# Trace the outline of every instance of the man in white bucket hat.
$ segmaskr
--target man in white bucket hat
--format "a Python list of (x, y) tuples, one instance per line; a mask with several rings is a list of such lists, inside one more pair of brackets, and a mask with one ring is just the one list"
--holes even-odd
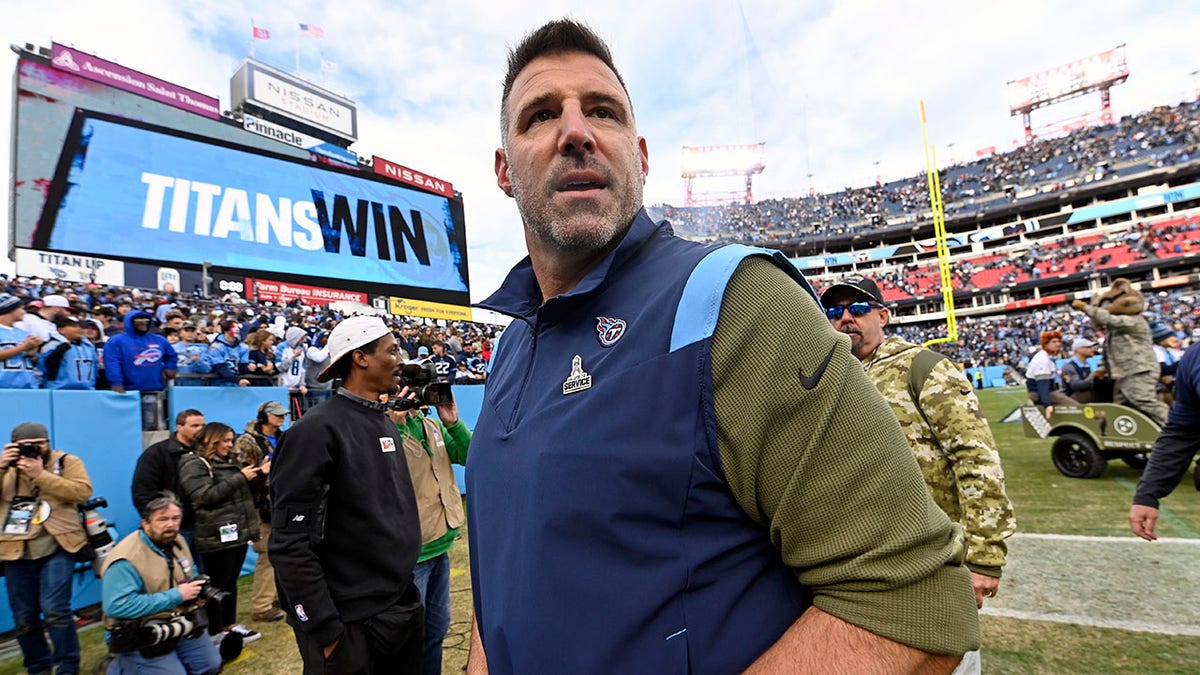
[(321, 382), (340, 377), (342, 384), (334, 396), (309, 411), (284, 434), (271, 473), (272, 531), (268, 552), (274, 564), (281, 606), (286, 611), (308, 673), (341, 672), (371, 672), (383, 665), (398, 673), (421, 673), (424, 615), (412, 574), (421, 548), (421, 528), (413, 489), (398, 430), (386, 414), (385, 398), (396, 390), (403, 354), (393, 334), (379, 317), (356, 316), (341, 321), (329, 335), (330, 363), (318, 374)]

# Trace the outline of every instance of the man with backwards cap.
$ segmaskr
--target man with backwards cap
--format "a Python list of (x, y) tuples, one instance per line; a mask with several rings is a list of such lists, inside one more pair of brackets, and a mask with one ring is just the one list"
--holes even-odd
[(1066, 394), (1079, 403), (1090, 403), (1094, 400), (1093, 392), (1094, 378), (1093, 371), (1087, 360), (1096, 354), (1095, 343), (1086, 337), (1078, 337), (1072, 343), (1073, 356), (1061, 367), (1061, 376)]
[(424, 615), (412, 574), (423, 542), (416, 502), (399, 432), (387, 414), (386, 397), (395, 392), (403, 359), (394, 335), (379, 317), (356, 316), (343, 320), (329, 333), (329, 363), (318, 376), (322, 383), (340, 377), (342, 386), (334, 395), (309, 411), (285, 433), (273, 462), (270, 484), (272, 510), (269, 554), (275, 570), (280, 602), (294, 631), (307, 674), (330, 672), (355, 673), (421, 673)]
[(868, 376), (891, 405), (919, 462), (932, 498), (952, 521), (961, 523), (967, 533), (968, 547), (965, 564), (970, 569), (977, 605), (982, 607), (984, 597), (995, 596), (1006, 557), (1006, 539), (1016, 530), (1012, 506), (1006, 494), (1003, 473), (994, 440), (971, 383), (950, 359), (895, 336), (885, 337), (884, 330), (891, 316), (873, 279), (852, 277), (827, 288), (820, 298), (826, 314), (835, 329), (851, 337), (851, 352), (862, 362)]
[(39, 387), (39, 381), (34, 364), (34, 358), (44, 341), (15, 325), (27, 314), (22, 301), (19, 297), (4, 293), (0, 298), (0, 388), (9, 389), (35, 389)]

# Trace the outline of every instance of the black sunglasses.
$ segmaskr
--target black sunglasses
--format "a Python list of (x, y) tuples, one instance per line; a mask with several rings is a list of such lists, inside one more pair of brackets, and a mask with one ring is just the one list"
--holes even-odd
[(873, 307), (881, 306), (870, 301), (859, 301), (851, 303), (835, 305), (828, 307), (824, 310), (826, 317), (830, 320), (837, 320), (841, 318), (844, 311), (848, 310), (853, 317), (860, 317), (869, 313)]

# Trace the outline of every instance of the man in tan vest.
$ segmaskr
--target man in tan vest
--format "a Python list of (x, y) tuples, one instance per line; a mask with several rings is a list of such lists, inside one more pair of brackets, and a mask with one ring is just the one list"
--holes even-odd
[(74, 554), (86, 545), (87, 539), (77, 507), (92, 495), (92, 486), (81, 458), (50, 448), (48, 429), (39, 422), (25, 422), (12, 429), (11, 440), (0, 454), (0, 497), (5, 509), (0, 532), (0, 559), (4, 565), (10, 606), (15, 622), (15, 630), (27, 671), (32, 674), (47, 673), (73, 674), (78, 672), (80, 650), (71, 603), (71, 583), (76, 561)]
[(423, 674), (436, 675), (441, 673), (443, 642), (450, 624), (450, 563), (448, 553), (458, 535), (458, 530), (465, 521), (462, 499), (451, 464), (465, 465), (472, 433), (459, 418), (457, 406), (453, 399), (437, 406), (438, 418), (426, 417), (406, 388), (400, 391), (400, 399), (413, 402), (388, 411), (402, 437), (404, 452), (416, 496), (422, 532), (422, 547), (414, 573), (414, 581), (419, 589), (425, 609), (425, 638), (423, 654)]
[(216, 646), (206, 635), (206, 614), (198, 609), (205, 601), (197, 600), (208, 579), (196, 577), (192, 555), (180, 531), (183, 511), (181, 501), (171, 492), (163, 491), (160, 496), (147, 503), (141, 521), (141, 529), (125, 537), (106, 558), (102, 572), (102, 596), (107, 638), (114, 660), (109, 673), (186, 673), (196, 675), (221, 672), (222, 658)]

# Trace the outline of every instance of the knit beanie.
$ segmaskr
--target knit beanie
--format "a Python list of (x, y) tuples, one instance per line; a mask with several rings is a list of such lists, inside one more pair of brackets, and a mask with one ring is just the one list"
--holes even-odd
[(14, 311), (22, 306), (22, 301), (19, 297), (9, 294), (0, 295), (0, 315), (6, 314)]

